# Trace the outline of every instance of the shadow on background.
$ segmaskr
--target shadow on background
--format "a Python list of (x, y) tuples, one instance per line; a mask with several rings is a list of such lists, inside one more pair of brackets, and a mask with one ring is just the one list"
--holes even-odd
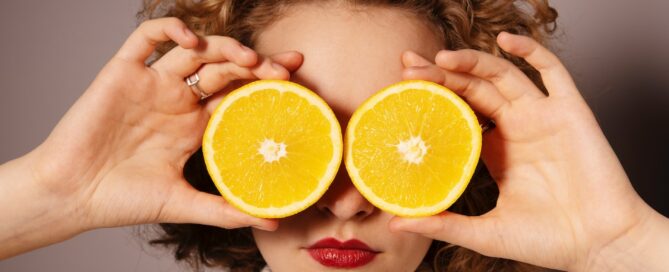
[(612, 71), (609, 75), (611, 85), (595, 97), (589, 97), (589, 102), (598, 119), (603, 130), (637, 191), (646, 202), (665, 216), (669, 216), (669, 75), (661, 64), (669, 64), (660, 58), (655, 60), (655, 64), (649, 63), (652, 59), (646, 58), (619, 66), (619, 71)]

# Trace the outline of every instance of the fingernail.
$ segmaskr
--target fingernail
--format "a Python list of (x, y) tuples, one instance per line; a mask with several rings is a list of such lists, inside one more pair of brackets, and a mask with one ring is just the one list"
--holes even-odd
[(272, 66), (275, 70), (282, 71), (285, 69), (283, 66), (277, 63), (272, 63)]
[(254, 228), (265, 231), (272, 231), (271, 229), (265, 226), (260, 225), (257, 225), (253, 226)]
[(449, 55), (450, 55), (455, 51), (446, 50), (442, 50), (438, 52), (435, 58), (435, 62), (436, 60), (439, 65), (439, 61), (440, 62), (448, 64), (449, 62), (444, 59), (449, 59)]
[(406, 56), (411, 58), (415, 58), (420, 56), (418, 54), (414, 52), (409, 50), (410, 51), (405, 51)]
[(242, 49), (242, 51), (238, 56), (237, 64), (247, 67), (249, 67), (257, 64), (258, 60), (258, 56), (253, 49), (250, 48), (240, 44), (240, 49)]
[(437, 56), (441, 56), (439, 55), (444, 56), (449, 54), (454, 51), (448, 50), (440, 50), (437, 54)]
[(270, 223), (265, 223), (267, 224), (257, 224), (253, 226), (255, 228), (266, 231), (275, 231), (278, 226), (278, 225)]
[(183, 30), (184, 35), (190, 38), (191, 37), (195, 37), (195, 34), (187, 27), (185, 27), (181, 30)]
[(254, 50), (242, 44), (241, 47), (243, 50), (250, 52), (254, 52)]

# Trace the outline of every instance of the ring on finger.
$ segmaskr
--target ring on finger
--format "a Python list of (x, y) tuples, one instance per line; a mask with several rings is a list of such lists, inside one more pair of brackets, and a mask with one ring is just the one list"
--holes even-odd
[(198, 84), (200, 80), (200, 78), (197, 72), (186, 78), (186, 82), (189, 87), (193, 90), (195, 94), (199, 96), (200, 100), (203, 100), (212, 95), (212, 94), (206, 92), (201, 89)]

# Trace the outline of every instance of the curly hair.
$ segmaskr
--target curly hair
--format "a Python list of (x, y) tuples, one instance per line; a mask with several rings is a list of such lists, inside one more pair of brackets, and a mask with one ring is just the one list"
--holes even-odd
[[(529, 36), (543, 44), (547, 42), (547, 37), (555, 31), (557, 12), (544, 0), (336, 0), (356, 6), (369, 6), (397, 8), (411, 13), (429, 22), (443, 38), (445, 48), (453, 50), (469, 48), (486, 52), (507, 59), (517, 66), (545, 92), (539, 73), (522, 59), (504, 52), (496, 43), (496, 35), (503, 31)], [(232, 37), (252, 48), (260, 30), (277, 20), (292, 5), (310, 1), (302, 0), (178, 0), (172, 1), (144, 0), (144, 7), (138, 14), (139, 21), (160, 17), (176, 17), (184, 21), (189, 28), (199, 35), (222, 35)], [(225, 267), (233, 271), (258, 271), (266, 265), (254, 241), (249, 228), (227, 230), (210, 226), (191, 224), (160, 224), (158, 239), (151, 240), (150, 244), (173, 247), (176, 260), (186, 261), (197, 271), (203, 266), (214, 267)], [(424, 259), (423, 264), (418, 270), (447, 271), (542, 271), (543, 269), (515, 261), (484, 256), (468, 249), (434, 240)], [(481, 215), (495, 207), (499, 192), (496, 184), (483, 164), (480, 163), (468, 187), (460, 198), (448, 210), (467, 215)], [(205, 168), (202, 153), (199, 151), (192, 155), (184, 167), (184, 176), (196, 189), (213, 194), (219, 194)], [(158, 45), (157, 56), (161, 56), (175, 46), (173, 41)]]

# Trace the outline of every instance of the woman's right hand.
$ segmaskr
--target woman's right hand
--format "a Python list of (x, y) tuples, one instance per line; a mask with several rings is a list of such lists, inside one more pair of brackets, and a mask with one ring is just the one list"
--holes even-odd
[[(31, 201), (58, 203), (60, 209), (69, 210), (71, 217), (61, 223), (76, 224), (83, 231), (94, 228), (161, 222), (206, 224), (226, 228), (251, 226), (271, 231), (277, 227), (277, 221), (252, 217), (235, 209), (220, 197), (195, 190), (184, 179), (182, 169), (187, 159), (198, 149), (212, 109), (230, 87), (229, 82), (236, 80), (273, 79), (288, 79), (291, 72), (302, 64), (302, 55), (296, 52), (288, 52), (264, 58), (232, 38), (219, 36), (196, 37), (180, 20), (173, 18), (162, 18), (144, 22), (131, 35), (119, 51), (104, 67), (91, 85), (69, 110), (45, 141), (33, 151), (22, 158), (31, 170), (34, 182), (30, 185), (41, 193), (36, 200), (18, 199), (21, 203)], [(154, 53), (155, 45), (169, 40), (179, 44), (149, 67), (144, 63)], [(205, 102), (183, 80), (197, 71), (200, 77), (199, 88), (208, 93), (220, 92)]]

